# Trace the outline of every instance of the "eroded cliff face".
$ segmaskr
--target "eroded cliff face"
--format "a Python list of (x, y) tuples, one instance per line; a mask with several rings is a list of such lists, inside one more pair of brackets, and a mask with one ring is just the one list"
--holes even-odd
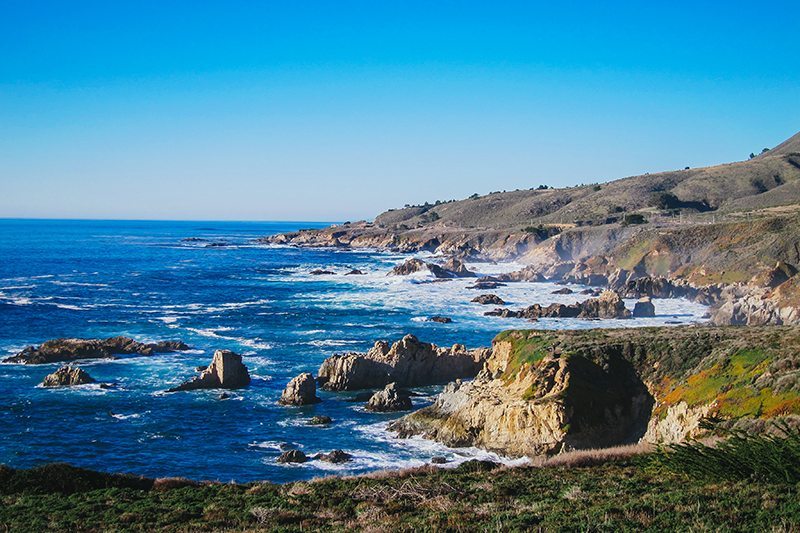
[(498, 335), (487, 363), (473, 382), (449, 384), (433, 405), (398, 420), (389, 427), (401, 436), (420, 435), (454, 446), (477, 446), (512, 456), (529, 456), (552, 453), (567, 449), (586, 449), (638, 442), (673, 443), (702, 434), (701, 421), (714, 415), (738, 425), (800, 415), (800, 328), (755, 327), (747, 328), (716, 328), (682, 327), (656, 329), (575, 331), (571, 332), (513, 331)]

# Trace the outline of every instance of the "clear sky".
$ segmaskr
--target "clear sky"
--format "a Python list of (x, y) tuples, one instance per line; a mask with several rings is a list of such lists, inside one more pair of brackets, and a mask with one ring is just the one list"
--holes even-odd
[(217, 2), (0, 0), (0, 217), (321, 220), (368, 219), (387, 208), (498, 190), (595, 182), (646, 172), (745, 159), (750, 152), (774, 145), (800, 130), (800, 2), (483, 2), (347, 1)]

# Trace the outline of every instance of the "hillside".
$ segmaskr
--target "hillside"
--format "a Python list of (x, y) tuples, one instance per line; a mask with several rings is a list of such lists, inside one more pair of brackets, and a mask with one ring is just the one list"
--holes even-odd
[[(628, 213), (651, 208), (654, 194), (667, 193), (674, 195), (679, 202), (675, 205), (687, 211), (707, 210), (728, 213), (749, 209), (755, 206), (762, 208), (800, 203), (798, 184), (800, 180), (800, 132), (777, 147), (750, 160), (702, 168), (671, 171), (625, 178), (607, 183), (560, 189), (528, 190), (495, 193), (450, 203), (391, 210), (378, 216), (374, 222), (379, 227), (434, 225), (449, 227), (495, 229), (520, 229), (530, 224), (547, 223), (572, 224), (582, 221), (598, 224), (623, 212)], [(773, 190), (765, 202), (760, 196)]]
[(567, 280), (605, 286), (622, 271), (632, 277), (659, 277), (696, 286), (747, 284), (751, 289), (720, 292), (716, 287), (712, 304), (720, 297), (738, 301), (749, 296), (749, 301), (734, 302), (727, 317), (716, 316), (722, 323), (794, 323), (799, 322), (800, 280), (795, 279), (779, 291), (777, 279), (786, 282), (788, 277), (774, 276), (776, 267), (795, 274), (800, 263), (800, 132), (775, 148), (745, 161), (709, 167), (635, 176), (606, 183), (569, 188), (501, 192), (455, 201), (391, 210), (379, 215), (374, 222), (347, 223), (319, 230), (307, 230), (264, 238), (263, 243), (311, 246), (384, 249), (404, 253), (426, 252), (475, 260), (515, 260), (528, 265), (528, 272), (508, 281), (532, 279)]

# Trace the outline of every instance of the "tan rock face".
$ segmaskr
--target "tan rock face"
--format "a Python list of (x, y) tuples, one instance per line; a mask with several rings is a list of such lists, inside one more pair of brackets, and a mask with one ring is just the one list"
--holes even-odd
[(462, 345), (455, 345), (450, 348), (442, 348), (432, 344), (421, 342), (412, 335), (408, 335), (401, 340), (391, 345), (384, 341), (379, 341), (366, 353), (339, 354), (327, 358), (319, 368), (318, 379), (324, 389), (331, 390), (353, 390), (382, 387), (394, 381), (399, 387), (406, 387), (445, 383), (454, 379), (472, 377), (478, 372), (489, 353), (487, 349), (468, 350)]
[[(700, 421), (710, 416), (727, 418), (734, 424), (765, 424), (773, 419), (800, 415), (797, 385), (799, 327), (687, 327), (624, 330), (550, 331), (525, 330), (505, 332), (498, 336), (484, 368), (471, 383), (451, 382), (431, 405), (396, 421), (388, 427), (403, 437), (419, 435), (453, 446), (476, 446), (513, 456), (530, 456), (570, 449), (596, 448), (636, 442), (672, 443), (698, 436), (704, 431)], [(726, 369), (735, 367), (742, 376)]]
[(295, 405), (295, 406), (312, 404), (321, 401), (316, 395), (316, 383), (311, 373), (302, 373), (294, 378), (288, 383), (281, 396), (279, 403), (283, 405)]
[[(389, 427), (403, 437), (418, 435), (436, 440), (451, 446), (475, 446), (513, 456), (528, 456), (553, 453), (564, 448), (581, 448), (607, 446), (640, 436), (644, 433), (652, 402), (646, 388), (618, 356), (604, 361), (605, 367), (581, 357), (547, 356), (534, 365), (515, 366), (513, 349), (510, 343), (498, 342), (483, 371), (470, 383), (458, 382), (448, 385), (433, 405), (398, 420)], [(589, 391), (597, 396), (588, 399)]]
[(167, 390), (171, 392), (204, 389), (214, 389), (219, 388), (234, 389), (247, 387), (250, 383), (250, 377), (247, 367), (243, 364), (241, 355), (228, 350), (217, 350), (214, 354), (211, 364), (197, 377), (174, 388)]
[(44, 387), (58, 387), (78, 385), (92, 383), (96, 381), (87, 373), (78, 367), (64, 366), (53, 373), (45, 377), (41, 385)]

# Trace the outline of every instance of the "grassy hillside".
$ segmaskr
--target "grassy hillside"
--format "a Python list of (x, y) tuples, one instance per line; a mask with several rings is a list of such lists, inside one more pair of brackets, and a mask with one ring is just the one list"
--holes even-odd
[(149, 481), (150, 487), (137, 487), (117, 479), (63, 466), (53, 466), (33, 471), (0, 470), (0, 528), (9, 531), (184, 531), (255, 530), (284, 531), (393, 531), (478, 530), (527, 531), (533, 530), (654, 531), (679, 530), (791, 531), (800, 526), (800, 500), (797, 486), (792, 483), (710, 480), (664, 470), (647, 458), (637, 458), (593, 466), (498, 469), (490, 464), (469, 462), (452, 471), (427, 468), (391, 475), (339, 479), (334, 478), (280, 485), (266, 483), (241, 485), (216, 483), (193, 486), (167, 480)]
[(498, 192), (454, 202), (392, 210), (376, 217), (375, 224), (382, 227), (409, 227), (437, 225), (452, 227), (492, 229), (520, 229), (531, 224), (571, 224), (581, 221), (601, 223), (624, 212), (629, 213), (653, 208), (656, 196), (665, 193), (674, 196), (674, 207), (691, 212), (704, 211), (724, 213), (800, 203), (800, 133), (773, 149), (747, 161), (702, 168), (670, 171), (624, 178), (607, 183), (560, 189), (528, 190)]

